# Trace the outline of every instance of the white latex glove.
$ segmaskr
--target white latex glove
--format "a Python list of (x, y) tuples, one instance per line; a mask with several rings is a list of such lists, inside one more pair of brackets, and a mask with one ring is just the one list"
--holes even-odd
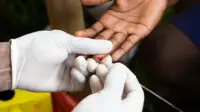
[[(118, 63), (114, 64), (113, 64), (106, 76), (105, 81), (100, 81), (102, 75), (100, 74), (93, 75), (90, 79), (90, 84), (93, 94), (88, 96), (77, 105), (73, 111), (74, 112), (142, 112), (144, 99), (144, 94), (142, 89), (136, 77), (127, 67), (122, 64)], [(104, 69), (104, 72), (106, 72), (105, 66), (101, 65), (103, 67), (95, 68), (97, 69)], [(122, 98), (122, 96), (124, 93), (126, 97)], [(101, 84), (101, 82), (104, 82), (104, 85)]]
[(85, 79), (85, 77), (89, 77), (89, 75), (95, 73), (103, 75), (101, 78), (105, 77), (107, 73), (107, 68), (110, 68), (112, 65), (112, 57), (109, 55), (103, 59), (100, 65), (99, 64), (99, 63), (94, 60), (95, 59), (89, 58), (86, 60), (84, 56), (79, 56), (75, 59), (74, 66), (72, 69), (72, 73), (76, 73), (76, 74), (78, 73), (79, 75), (73, 75), (75, 76), (74, 78), (79, 81), (83, 82)]
[(32, 91), (52, 92), (61, 91), (78, 91), (82, 90), (85, 82), (85, 79), (77, 81), (74, 77), (81, 75), (77, 70), (70, 70), (73, 65), (74, 54), (84, 54), (88, 55), (99, 54), (104, 54), (110, 52), (112, 48), (112, 43), (108, 41), (104, 40), (94, 40), (86, 38), (77, 38), (70, 35), (62, 31), (58, 30), (54, 30), (52, 31), (40, 31), (26, 35), (16, 39), (11, 40), (11, 49), (12, 71), (12, 89), (22, 89)]

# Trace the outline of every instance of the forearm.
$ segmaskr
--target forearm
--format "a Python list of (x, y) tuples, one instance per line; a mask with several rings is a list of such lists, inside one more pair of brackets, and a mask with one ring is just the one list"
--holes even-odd
[(12, 84), (11, 68), (11, 62), (10, 53), (11, 55), (10, 48), (10, 43), (8, 42), (1, 42), (0, 45), (0, 91), (4, 91), (10, 89)]

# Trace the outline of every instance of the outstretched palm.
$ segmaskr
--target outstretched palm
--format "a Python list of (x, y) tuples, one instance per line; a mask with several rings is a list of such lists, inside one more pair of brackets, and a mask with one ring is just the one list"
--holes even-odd
[[(127, 52), (136, 45), (136, 43), (149, 34), (153, 29), (159, 21), (167, 6), (167, 0), (116, 0), (115, 4), (105, 13), (102, 16), (93, 26), (89, 28), (75, 33), (76, 36), (87, 37), (99, 39), (102, 39), (111, 40), (113, 44), (113, 49), (111, 53), (112, 55), (113, 61), (117, 61), (120, 58)], [(88, 5), (93, 5), (102, 3), (110, 1), (111, 0), (81, 0), (83, 4)], [(98, 57), (100, 56), (96, 56), (96, 58)]]

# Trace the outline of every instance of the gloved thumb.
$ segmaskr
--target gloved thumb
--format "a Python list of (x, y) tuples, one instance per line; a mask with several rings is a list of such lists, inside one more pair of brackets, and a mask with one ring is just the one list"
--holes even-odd
[(90, 55), (101, 54), (105, 54), (109, 53), (112, 49), (112, 45), (113, 46), (111, 42), (106, 40), (96, 40), (87, 38), (83, 38), (75, 37), (74, 38), (70, 38), (71, 44), (71, 51), (70, 49), (71, 53), (80, 54)]
[(123, 93), (125, 85), (126, 77), (126, 72), (123, 64), (119, 63), (117, 63), (113, 65), (108, 73), (108, 74), (105, 80), (104, 87), (103, 91), (107, 94), (108, 97), (109, 95), (109, 98), (112, 98), (116, 100), (117, 98), (117, 100), (121, 100), (121, 97)]

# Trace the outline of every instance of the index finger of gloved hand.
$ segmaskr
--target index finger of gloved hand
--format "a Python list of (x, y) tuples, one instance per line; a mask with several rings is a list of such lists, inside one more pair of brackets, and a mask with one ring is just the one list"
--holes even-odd
[(125, 84), (125, 90), (127, 94), (124, 100), (123, 99), (123, 104), (125, 107), (126, 108), (133, 108), (137, 110), (139, 112), (143, 111), (142, 110), (143, 105), (144, 101), (144, 93), (141, 86), (136, 77), (128, 68), (126, 68), (127, 74), (127, 78)]
[(105, 89), (101, 90), (108, 94), (109, 94), (111, 95), (107, 95), (109, 96), (116, 100), (121, 100), (123, 91), (124, 91), (124, 87), (126, 78), (126, 71), (124, 70), (125, 66), (124, 65), (120, 63), (117, 63), (113, 65), (107, 75), (106, 80), (105, 78), (104, 88)]
[(95, 24), (90, 27), (90, 28), (75, 32), (75, 34), (74, 35), (78, 37), (87, 37), (94, 38), (94, 36), (95, 36), (104, 29), (104, 27), (102, 23), (98, 21), (95, 23)]
[[(86, 38), (81, 38), (75, 37), (64, 32), (59, 30), (55, 30), (51, 32), (53, 33), (52, 34), (56, 35), (55, 39), (56, 41), (57, 47), (62, 48), (64, 52), (64, 50), (66, 50), (65, 53), (74, 54), (93, 55), (98, 54), (105, 54), (109, 53), (112, 49), (112, 43), (110, 41), (104, 40), (98, 40)], [(59, 38), (56, 38), (57, 37)]]
[[(69, 52), (70, 53), (80, 54), (89, 55), (101, 54), (105, 54), (109, 53), (112, 49), (112, 43), (110, 41), (104, 40), (97, 40), (86, 38), (80, 38), (76, 37), (78, 38), (70, 38), (71, 42), (70, 43), (71, 46), (69, 46), (65, 49), (70, 49)], [(72, 48), (69, 48), (70, 47)]]
[(93, 74), (90, 78), (90, 82), (89, 82), (92, 93), (96, 93), (100, 91), (101, 91), (102, 87), (102, 85), (100, 81), (99, 77), (96, 77), (98, 76), (94, 74), (94, 76)]
[(126, 53), (130, 50), (139, 42), (140, 38), (139, 37), (135, 35), (130, 35), (132, 36), (129, 36), (127, 40), (122, 44), (120, 48), (115, 51), (112, 55), (113, 60), (114, 62), (119, 60), (124, 54), (125, 56), (125, 52)]

